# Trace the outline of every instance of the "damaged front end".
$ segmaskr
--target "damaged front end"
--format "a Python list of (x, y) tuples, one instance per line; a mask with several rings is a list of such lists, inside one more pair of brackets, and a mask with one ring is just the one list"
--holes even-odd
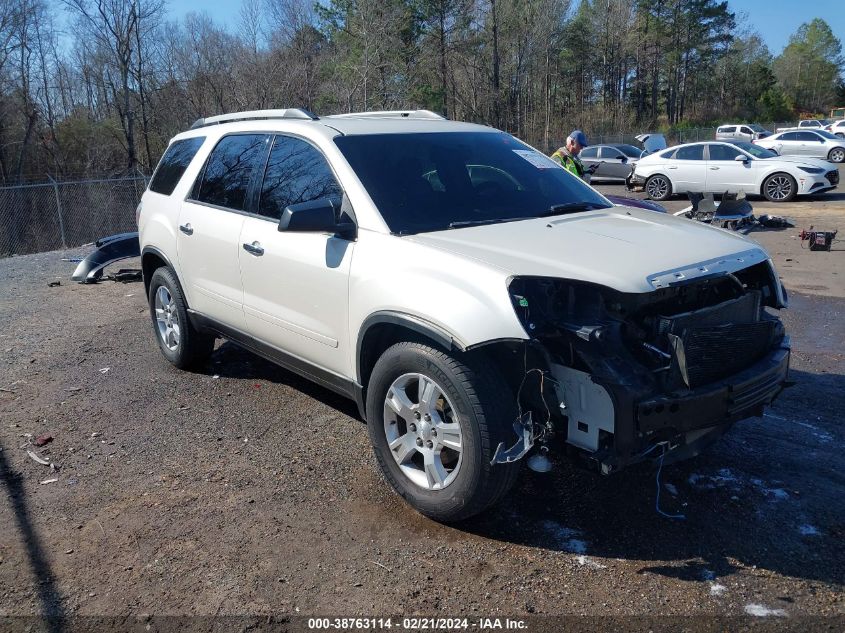
[(658, 445), (663, 447), (666, 462), (693, 456), (727, 430), (736, 420), (762, 415), (763, 407), (779, 395), (787, 378), (790, 350), (781, 321), (767, 309), (786, 307), (785, 293), (770, 262), (764, 259), (740, 270), (698, 276), (673, 275), (652, 278), (653, 292), (626, 293), (593, 284), (552, 278), (516, 277), (509, 284), (513, 306), (531, 340), (524, 351), (526, 376), (536, 373), (540, 389), (520, 389), (520, 406), (534, 411), (534, 418), (547, 421), (535, 436), (562, 438), (605, 475), (642, 459)]

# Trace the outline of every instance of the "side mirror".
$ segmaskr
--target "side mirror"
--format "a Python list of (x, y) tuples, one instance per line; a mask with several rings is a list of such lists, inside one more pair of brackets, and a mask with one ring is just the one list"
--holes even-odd
[(338, 222), (336, 218), (340, 207), (339, 199), (323, 198), (316, 200), (290, 205), (282, 212), (278, 227), (278, 231), (311, 232), (323, 232), (332, 233), (347, 239), (354, 239), (356, 232), (356, 225), (351, 222)]
[(749, 161), (749, 158), (746, 156), (741, 154), (741, 155), (736, 156), (734, 160), (737, 162), (740, 162), (745, 163)]
[(626, 156), (625, 156), (619, 156), (621, 157), (617, 157), (623, 165), (624, 164), (628, 162), (628, 160)]

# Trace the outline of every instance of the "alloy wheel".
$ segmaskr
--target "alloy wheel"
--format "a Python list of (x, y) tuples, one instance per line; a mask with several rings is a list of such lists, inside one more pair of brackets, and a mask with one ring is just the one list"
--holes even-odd
[(830, 157), (831, 161), (838, 163), (845, 161), (845, 150), (841, 149), (835, 149), (830, 152)]
[(647, 192), (650, 198), (655, 199), (662, 199), (668, 194), (669, 188), (669, 183), (664, 177), (660, 176), (650, 179), (647, 185)]
[(771, 200), (786, 200), (791, 196), (793, 186), (791, 180), (786, 176), (775, 176), (770, 178), (766, 185), (766, 191)]
[(172, 297), (167, 287), (160, 285), (156, 291), (154, 306), (157, 329), (163, 343), (169, 350), (174, 351), (178, 348), (180, 337), (180, 325), (178, 313), (175, 302)]
[(397, 378), (387, 391), (384, 404), (384, 431), (391, 454), (402, 473), (416, 485), (427, 490), (440, 490), (451, 484), (457, 476), (461, 466), (464, 445), (461, 430), (456, 411), (442, 388), (430, 378), (420, 373), (408, 373)]

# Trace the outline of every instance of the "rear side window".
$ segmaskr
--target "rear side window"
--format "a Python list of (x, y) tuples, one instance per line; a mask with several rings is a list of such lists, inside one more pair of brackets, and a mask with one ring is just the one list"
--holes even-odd
[(733, 126), (725, 126), (718, 129), (719, 134), (720, 133), (734, 133), (737, 127)]
[(204, 136), (175, 141), (169, 146), (160, 161), (149, 185), (151, 191), (164, 195), (171, 195), (182, 176), (206, 138)]
[(312, 145), (298, 138), (277, 136), (269, 157), (262, 186), (258, 211), (261, 215), (278, 220), (286, 207), (294, 204), (341, 196), (342, 190), (322, 153)]
[(798, 132), (788, 132), (776, 137), (776, 140), (787, 141), (794, 141), (798, 140)]
[(598, 148), (595, 147), (591, 148), (587, 148), (582, 150), (580, 154), (580, 158), (596, 158), (598, 155)]
[(693, 145), (679, 148), (674, 158), (678, 160), (703, 160), (703, 145)]
[(239, 211), (245, 210), (246, 196), (252, 174), (259, 158), (264, 157), (266, 134), (239, 134), (223, 137), (212, 151), (208, 159), (195, 200)]

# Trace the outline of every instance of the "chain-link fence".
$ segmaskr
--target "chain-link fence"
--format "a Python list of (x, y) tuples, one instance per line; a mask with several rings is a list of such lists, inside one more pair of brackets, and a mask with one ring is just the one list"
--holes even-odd
[[(663, 132), (669, 145), (676, 145), (701, 141), (714, 140), (717, 127), (701, 127), (699, 128), (675, 128)], [(587, 135), (591, 144), (631, 144), (635, 146), (639, 146), (636, 136), (640, 133), (658, 131), (645, 129), (641, 132), (597, 133)], [(797, 122), (771, 122), (760, 125), (773, 134), (778, 128), (797, 126)]]
[(135, 177), (64, 182), (49, 181), (44, 183), (5, 187), (0, 187), (0, 257), (48, 251), (84, 245), (104, 236), (135, 230), (135, 210), (146, 187), (146, 179), (140, 175)]

